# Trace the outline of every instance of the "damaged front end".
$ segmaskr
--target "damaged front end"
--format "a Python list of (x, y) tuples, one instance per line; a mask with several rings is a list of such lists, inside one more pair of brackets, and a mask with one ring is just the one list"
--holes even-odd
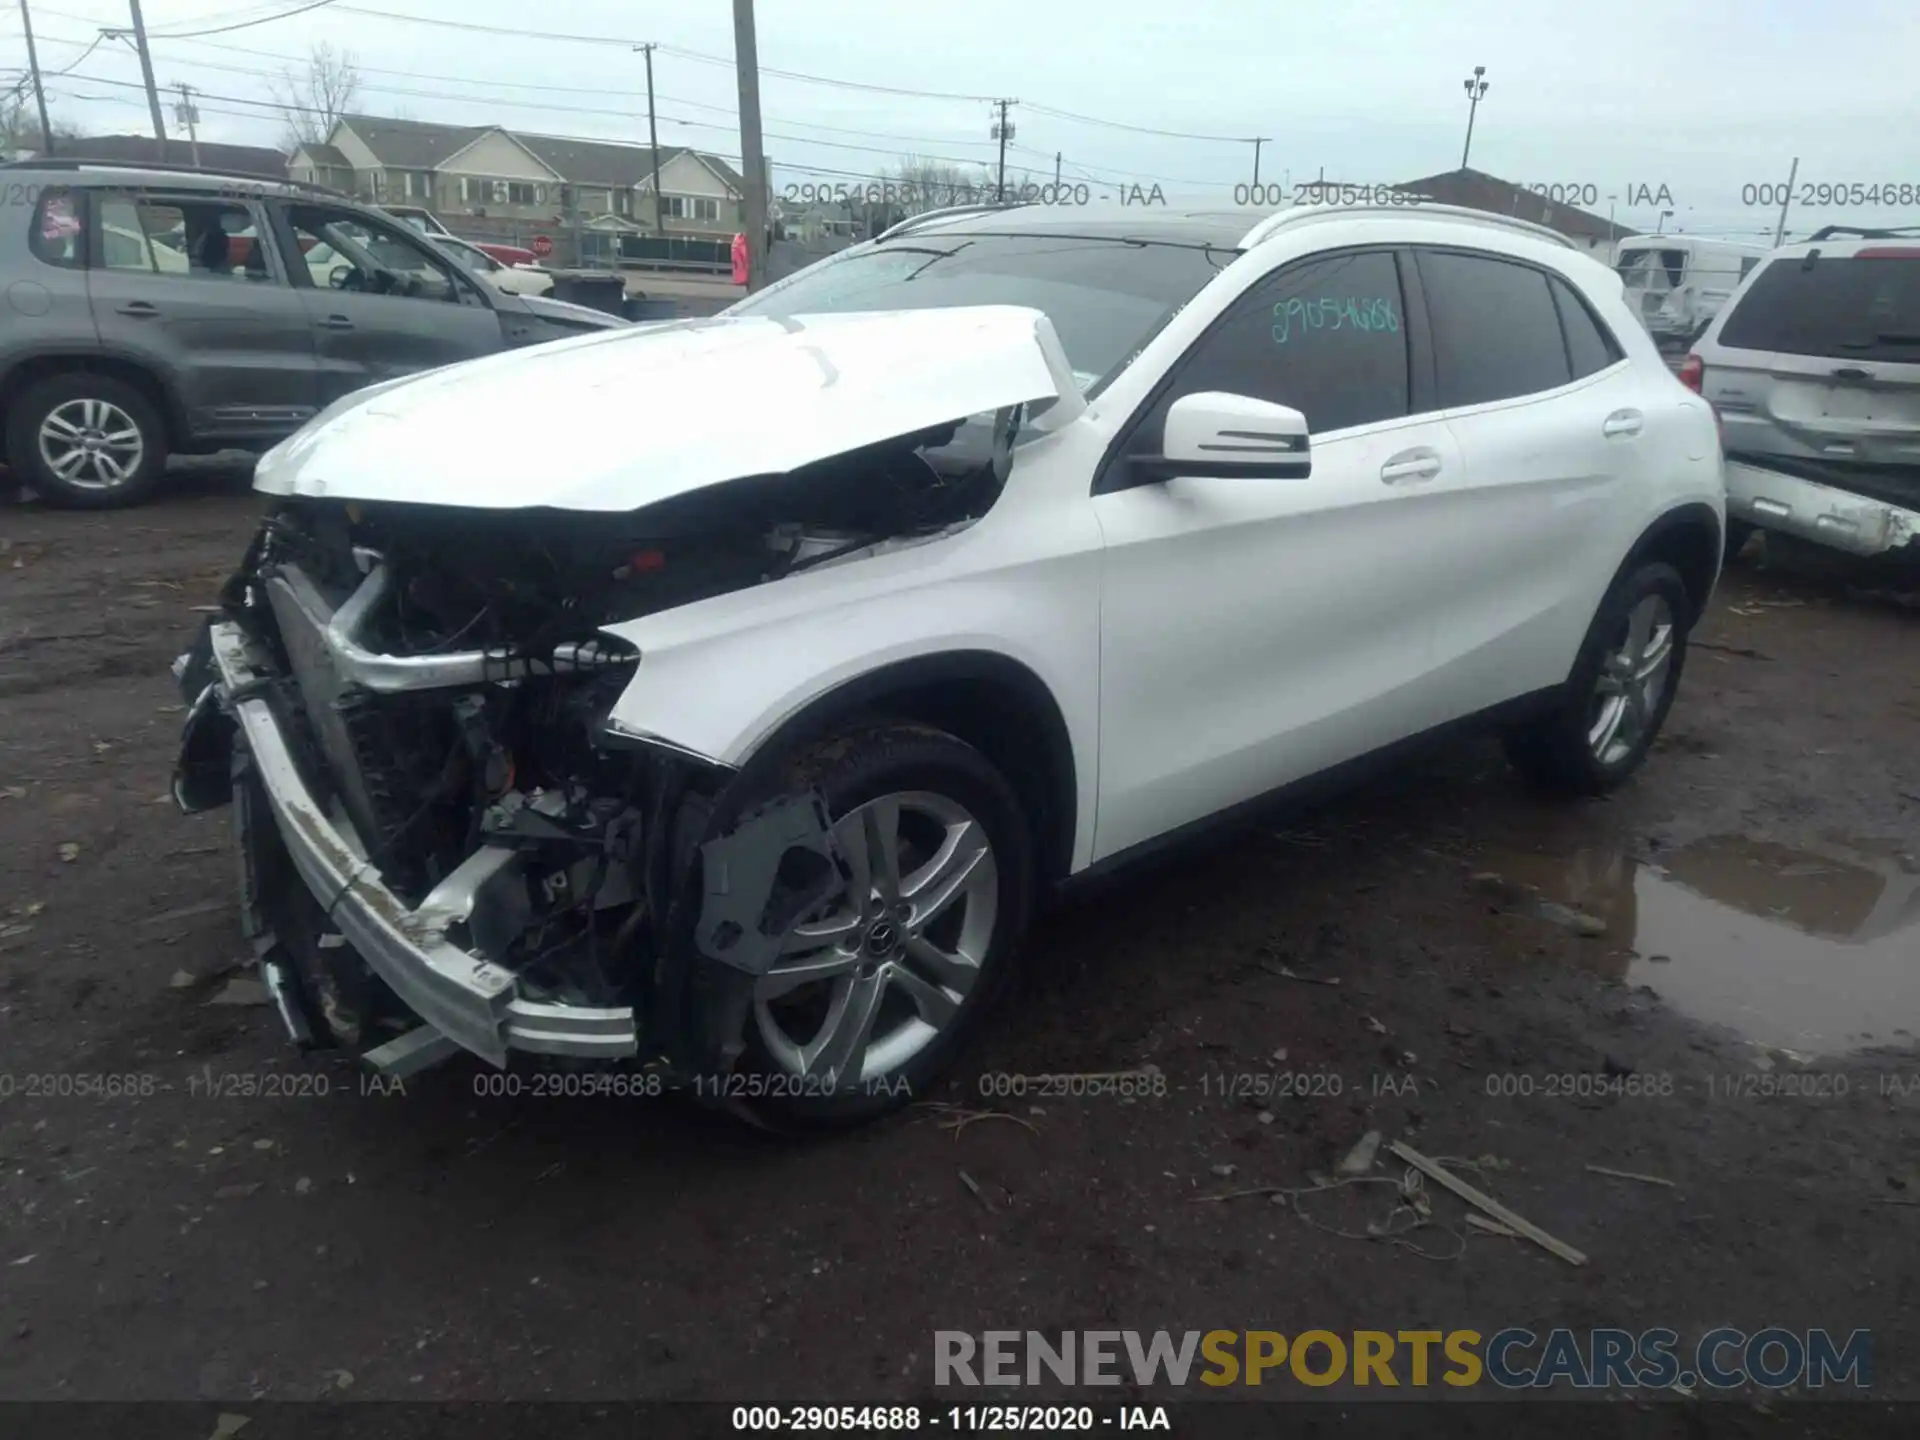
[[(731, 768), (608, 725), (609, 712), (645, 664), (637, 650), (602, 627), (965, 527), (991, 504), (1004, 475), (1011, 412), (986, 425), (985, 449), (954, 444), (958, 423), (789, 475), (736, 483), (622, 516), (286, 499), (270, 513), (195, 648), (175, 665), (190, 706), (174, 793), (186, 811), (235, 802), (245, 921), (290, 1034), (301, 1043), (346, 1045), (386, 1072), (404, 1074), (464, 1049), (499, 1067), (516, 1051), (584, 1060), (648, 1059), (689, 1075), (731, 1063), (738, 1037), (680, 1022), (686, 992), (737, 989), (767, 942), (844, 882), (818, 797), (793, 794), (744, 818), (730, 798)], [(718, 966), (718, 981), (685, 973)]]

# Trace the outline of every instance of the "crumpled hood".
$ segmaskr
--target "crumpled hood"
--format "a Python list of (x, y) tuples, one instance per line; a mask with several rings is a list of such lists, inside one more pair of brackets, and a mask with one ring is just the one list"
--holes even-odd
[(722, 317), (637, 326), (504, 353), (386, 384), (338, 403), (261, 459), (254, 488), (271, 494), (505, 509), (538, 506), (587, 511), (626, 511), (742, 476), (777, 473), (915, 431), (1014, 404), (1055, 398), (1056, 413), (1084, 406), (1051, 322), (1038, 311), (1009, 305), (788, 318)]

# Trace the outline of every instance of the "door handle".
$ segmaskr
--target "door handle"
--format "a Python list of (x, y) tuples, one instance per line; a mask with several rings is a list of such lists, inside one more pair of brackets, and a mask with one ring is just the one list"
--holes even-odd
[(1643, 413), (1632, 410), (1622, 410), (1615, 412), (1607, 417), (1602, 426), (1603, 435), (1608, 437), (1637, 435), (1641, 432), (1644, 422)]
[(348, 317), (338, 314), (334, 314), (327, 317), (322, 323), (324, 327), (334, 330), (350, 330), (355, 328), (352, 321)]
[(149, 301), (134, 300), (115, 308), (117, 313), (124, 316), (139, 318), (146, 318), (155, 316), (159, 314), (158, 308)]
[(1431, 479), (1438, 475), (1443, 467), (1440, 455), (1429, 449), (1417, 449), (1404, 452), (1389, 459), (1381, 468), (1380, 477), (1385, 484), (1417, 483)]

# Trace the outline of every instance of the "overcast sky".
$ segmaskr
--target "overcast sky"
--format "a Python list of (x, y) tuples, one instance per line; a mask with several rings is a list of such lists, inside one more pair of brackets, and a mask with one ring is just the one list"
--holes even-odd
[[(1514, 181), (1571, 187), (1588, 208), (1648, 230), (1667, 207), (1666, 230), (1770, 233), (1777, 207), (1744, 187), (1784, 180), (1797, 154), (1801, 184), (1920, 187), (1920, 4), (1913, 0), (1348, 0), (1310, 7), (1259, 0), (1105, 0), (1098, 5), (1047, 0), (759, 0), (762, 118), (778, 190), (805, 181), (860, 183), (892, 171), (907, 154), (992, 164), (990, 97), (1018, 99), (1009, 167), (1051, 181), (1057, 151), (1067, 180), (1159, 188), (1169, 200), (1230, 205), (1253, 173), (1253, 146), (1238, 137), (1266, 136), (1261, 179), (1399, 182), (1458, 166), (1469, 110), (1461, 81), (1478, 64), (1491, 85), (1474, 126), (1472, 166)], [(283, 14), (311, 0), (144, 0), (158, 82), (200, 91), (201, 138), (273, 144), (284, 128), (268, 106), (275, 71), (322, 41), (351, 52), (363, 76), (357, 109), (422, 119), (645, 142), (645, 69), (630, 43), (653, 40), (661, 140), (739, 155), (730, 5), (506, 0), (333, 0), (308, 13), (189, 39), (187, 33)], [(30, 0), (54, 114), (93, 132), (148, 130), (137, 59), (127, 43), (109, 39), (81, 58), (102, 25), (126, 25), (127, 6), (114, 0)], [(1791, 230), (1843, 219), (1920, 222), (1920, 205), (1801, 208), (1797, 197)], [(0, 68), (9, 84), (26, 61), (16, 0), (0, 14)], [(532, 34), (501, 34), (387, 17), (399, 14)], [(1202, 138), (1148, 134), (1050, 111)], [(773, 69), (854, 84), (815, 83)]]

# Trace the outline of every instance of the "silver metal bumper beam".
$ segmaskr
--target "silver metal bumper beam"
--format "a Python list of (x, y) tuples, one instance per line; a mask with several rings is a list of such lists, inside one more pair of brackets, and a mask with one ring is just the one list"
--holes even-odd
[(228, 705), (245, 737), (277, 827), (301, 877), (344, 937), (408, 1007), (434, 1030), (496, 1066), (505, 1066), (510, 1050), (603, 1059), (633, 1056), (638, 1048), (632, 1008), (582, 1007), (522, 999), (514, 973), (449, 940), (448, 928), (462, 922), (482, 930), (489, 906), (519, 883), (517, 855), (502, 849), (481, 849), (414, 909), (389, 890), (356, 839), (332, 819), (307, 788), (267, 701), (242, 689), (272, 675), (236, 624), (222, 622), (211, 626), (212, 655), (221, 677)]
[(1821, 483), (1730, 459), (1724, 466), (1728, 516), (1857, 556), (1873, 557), (1904, 548), (1920, 559), (1920, 513)]

